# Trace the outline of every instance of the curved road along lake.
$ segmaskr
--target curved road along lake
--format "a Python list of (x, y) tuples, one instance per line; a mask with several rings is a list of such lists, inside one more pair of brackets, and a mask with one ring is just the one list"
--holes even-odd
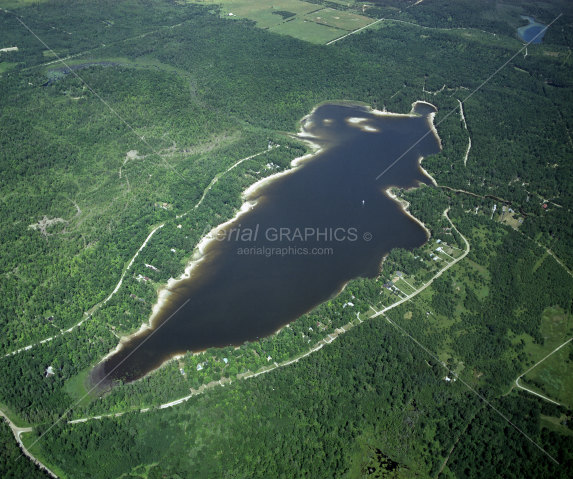
[[(255, 206), (230, 223), (217, 229), (217, 237), (203, 248), (204, 258), (192, 269), (190, 277), (169, 287), (170, 294), (154, 319), (152, 328), (142, 332), (125, 343), (119, 351), (97, 366), (91, 379), (93, 384), (104, 377), (133, 352), (108, 378), (112, 381), (130, 381), (138, 379), (174, 356), (189, 351), (201, 351), (211, 347), (237, 346), (272, 334), (285, 325), (337, 294), (349, 280), (358, 277), (376, 277), (383, 257), (395, 246), (410, 249), (423, 245), (427, 239), (426, 231), (402, 210), (401, 206), (384, 192), (391, 186), (409, 188), (431, 182), (419, 166), (419, 158), (440, 152), (439, 140), (431, 130), (431, 114), (436, 111), (430, 104), (416, 103), (413, 115), (396, 115), (382, 114), (354, 104), (329, 104), (319, 106), (301, 122), (304, 135), (311, 136), (323, 149), (296, 169), (250, 191), (247, 200), (256, 202)], [(380, 178), (375, 178), (429, 132), (431, 132)], [(188, 300), (185, 306), (165, 321)]]

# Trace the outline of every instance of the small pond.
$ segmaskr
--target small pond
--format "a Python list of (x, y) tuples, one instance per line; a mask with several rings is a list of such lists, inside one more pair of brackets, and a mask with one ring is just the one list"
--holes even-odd
[(529, 24), (518, 28), (517, 31), (519, 36), (524, 42), (529, 43), (538, 44), (542, 42), (545, 32), (546, 25), (535, 21), (533, 17), (522, 15), (520, 15), (521, 18), (529, 21)]

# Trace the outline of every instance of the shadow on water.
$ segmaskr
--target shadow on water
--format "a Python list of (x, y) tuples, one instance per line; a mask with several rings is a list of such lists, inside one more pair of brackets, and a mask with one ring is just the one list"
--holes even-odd
[[(430, 104), (417, 103), (412, 115), (383, 114), (355, 104), (326, 103), (318, 107), (301, 122), (303, 136), (314, 139), (323, 149), (292, 171), (250, 190), (246, 199), (257, 204), (238, 218), (216, 230), (217, 237), (203, 248), (204, 256), (192, 270), (190, 277), (170, 285), (167, 299), (153, 320), (152, 328), (142, 332), (124, 343), (121, 349), (94, 368), (91, 380), (92, 385), (108, 375), (106, 388), (120, 380), (131, 381), (140, 378), (174, 356), (189, 351), (202, 351), (210, 347), (237, 346), (272, 334), (282, 327), (335, 295), (353, 278), (377, 276), (383, 257), (394, 247), (411, 249), (423, 245), (428, 238), (424, 228), (404, 212), (399, 204), (387, 196), (385, 190), (392, 186), (411, 188), (429, 180), (419, 166), (420, 158), (440, 152), (439, 140), (431, 130), (430, 114), (436, 111)], [(376, 177), (427, 133), (424, 138), (376, 182)], [(190, 301), (171, 317), (188, 299)]]

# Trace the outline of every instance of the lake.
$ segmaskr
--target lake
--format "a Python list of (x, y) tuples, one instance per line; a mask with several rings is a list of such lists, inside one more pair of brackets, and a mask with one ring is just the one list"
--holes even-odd
[[(539, 35), (546, 27), (546, 25), (541, 23), (536, 22), (534, 18), (529, 16), (520, 15), (521, 18), (530, 21), (528, 25), (520, 27), (517, 30), (519, 36), (524, 42), (528, 43), (537, 44), (542, 43), (542, 40), (545, 34), (545, 32)], [(535, 38), (538, 34), (539, 36)]]
[[(236, 346), (268, 336), (339, 293), (347, 282), (358, 277), (377, 277), (383, 257), (394, 247), (411, 249), (422, 246), (428, 239), (425, 229), (384, 192), (390, 187), (412, 188), (431, 181), (419, 166), (420, 158), (440, 152), (440, 141), (431, 129), (431, 115), (436, 109), (427, 103), (416, 103), (412, 115), (383, 114), (353, 103), (327, 103), (320, 106), (302, 120), (300, 136), (311, 140), (322, 148), (315, 155), (301, 162), (296, 169), (249, 189), (245, 201), (251, 202), (240, 217), (215, 230), (210, 241), (202, 245), (203, 258), (191, 269), (190, 277), (170, 285), (166, 301), (152, 320), (152, 328), (135, 335), (115, 353), (97, 366), (92, 375), (92, 385), (113, 371), (108, 380), (135, 381), (176, 355), (190, 351), (199, 352), (211, 347)], [(377, 180), (379, 175), (402, 155), (402, 159)]]

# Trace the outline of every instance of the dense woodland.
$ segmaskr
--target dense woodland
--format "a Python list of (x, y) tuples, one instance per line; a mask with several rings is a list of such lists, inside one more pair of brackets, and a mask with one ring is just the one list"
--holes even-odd
[[(54, 429), (44, 437), (42, 449), (59, 463), (65, 462), (71, 477), (83, 477), (88, 472), (95, 477), (116, 477), (129, 472), (135, 477), (143, 464), (153, 464), (150, 477), (236, 477), (342, 477), (348, 474), (360, 477), (379, 447), (399, 463), (402, 477), (435, 475), (451, 447), (465, 428), (471, 425), (471, 442), (453, 457), (453, 467), (462, 472), (468, 469), (479, 477), (481, 468), (518, 471), (520, 477), (568, 477), (571, 466), (571, 437), (558, 439), (554, 433), (540, 433), (538, 422), (540, 406), (535, 399), (515, 397), (495, 401), (514, 421), (560, 459), (562, 466), (557, 467), (525, 439), (481, 404), (462, 384), (453, 383), (445, 388), (443, 378), (446, 370), (383, 320), (364, 323), (304, 360), (272, 373), (211, 390), (190, 400), (185, 406), (167, 410), (123, 415), (119, 418), (98, 420)], [(512, 443), (501, 455), (488, 447), (492, 441), (496, 448)], [(472, 459), (472, 449), (480, 449), (484, 452)], [(551, 410), (550, 415), (562, 413)]]
[[(571, 100), (573, 82), (567, 52), (573, 41), (572, 16), (566, 3), (504, 2), (439, 1), (435, 2), (374, 1), (364, 14), (417, 24), (388, 21), (327, 48), (257, 29), (252, 22), (222, 20), (215, 8), (152, 0), (108, 2), (85, 0), (8, 5), (0, 13), (3, 46), (17, 45), (20, 49), (0, 55), (0, 351), (3, 355), (53, 335), (54, 340), (0, 360), (0, 403), (41, 433), (71, 406), (70, 418), (153, 406), (182, 397), (213, 381), (229, 379), (227, 386), (209, 389), (176, 408), (53, 428), (35, 447), (41, 459), (66, 471), (67, 477), (289, 477), (435, 477), (449, 456), (443, 475), (457, 478), (503, 475), (526, 477), (571, 477), (571, 439), (540, 427), (540, 415), (571, 418), (570, 412), (516, 393), (500, 397), (531, 363), (516, 336), (526, 335), (542, 346), (541, 319), (544, 309), (556, 305), (571, 314), (573, 279), (544, 249), (549, 247), (567, 268), (573, 268)], [(408, 112), (415, 100), (429, 101), (439, 109), (435, 120), (444, 150), (423, 162), (439, 185), (399, 192), (413, 214), (427, 225), (433, 236), (464, 250), (465, 242), (442, 214), (445, 210), (472, 247), (468, 259), (433, 283), (428, 295), (389, 311), (388, 317), (437, 355), (448, 350), (448, 368), (464, 368), (460, 375), (562, 463), (557, 466), (459, 383), (445, 383), (446, 369), (381, 317), (359, 325), (301, 361), (253, 379), (236, 379), (267, 365), (267, 355), (279, 362), (296, 357), (373, 305), (384, 306), (398, 299), (380, 288), (398, 270), (416, 276), (416, 286), (434, 276), (425, 251), (392, 250), (383, 264), (379, 278), (355, 280), (339, 295), (269, 338), (236, 349), (210, 350), (171, 362), (145, 378), (75, 406), (84, 393), (81, 377), (118, 343), (118, 335), (136, 330), (149, 316), (158, 286), (181, 273), (206, 228), (230, 219), (242, 202), (240, 193), (257, 180), (288, 167), (292, 160), (307, 152), (307, 146), (287, 135), (319, 101), (351, 99), (396, 112)], [(518, 13), (528, 13), (547, 23), (563, 12), (540, 45), (532, 45), (463, 104), (464, 122), (455, 107), (523, 46), (514, 30), (523, 23)], [(135, 129), (136, 135), (66, 68), (44, 64), (56, 59), (20, 24), (13, 11), (60, 56), (75, 55), (76, 73)], [(32, 464), (8, 462), (17, 447), (3, 425), (2, 477), (15, 477)], [(502, 201), (525, 215), (518, 232), (491, 219), (489, 212)], [(118, 292), (105, 304), (126, 266), (153, 228), (164, 223), (137, 257)], [(225, 173), (235, 162), (258, 153), (256, 157)], [(319, 5), (344, 9), (339, 3), (312, 0)], [(86, 318), (72, 333), (59, 333)], [(472, 144), (465, 166), (464, 159), (470, 137)], [(48, 365), (56, 373), (46, 378)]]
[(52, 477), (44, 471), (40, 469), (30, 461), (25, 458), (19, 458), (21, 451), (15, 442), (14, 437), (7, 422), (2, 417), (0, 420), (0, 445), (2, 453), (0, 456), (0, 471), (2, 471), (2, 477), (8, 479), (20, 479), (24, 477), (32, 479), (44, 479)]

